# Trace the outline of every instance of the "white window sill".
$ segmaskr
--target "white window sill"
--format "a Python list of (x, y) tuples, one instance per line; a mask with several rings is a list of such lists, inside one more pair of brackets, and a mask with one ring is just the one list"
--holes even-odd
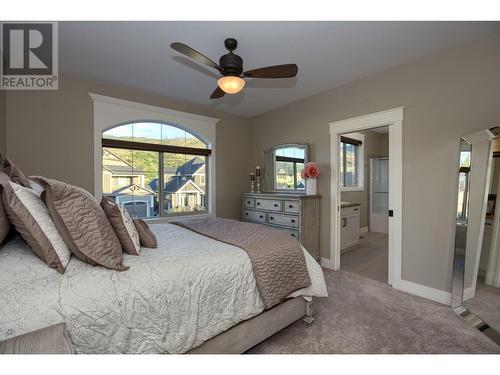
[(166, 223), (171, 222), (176, 220), (189, 219), (202, 218), (215, 217), (215, 215), (208, 213), (204, 213), (206, 214), (193, 214), (169, 216), (165, 217), (161, 217), (143, 218), (144, 221), (151, 224), (162, 223)]
[(353, 187), (342, 187), (340, 188), (341, 192), (359, 191), (365, 191), (364, 186), (355, 186)]

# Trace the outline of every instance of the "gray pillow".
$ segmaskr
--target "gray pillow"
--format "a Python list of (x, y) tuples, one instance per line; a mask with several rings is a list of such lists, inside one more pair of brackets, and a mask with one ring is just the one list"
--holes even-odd
[(31, 186), (29, 182), (29, 180), (24, 174), (9, 158), (5, 158), (3, 161), (2, 169), (5, 174), (9, 177), (11, 181), (22, 186), (29, 188), (31, 188)]
[(134, 217), (133, 221), (139, 235), (140, 243), (143, 246), (149, 248), (157, 248), (157, 241), (156, 237), (149, 227), (147, 223), (141, 219), (135, 218)]
[(129, 268), (122, 264), (123, 255), (120, 243), (106, 215), (92, 195), (84, 189), (62, 182), (41, 177), (32, 177), (45, 189), (42, 195), (51, 216), (56, 226), (72, 253), (81, 260), (92, 265), (99, 265), (113, 270), (124, 271)]

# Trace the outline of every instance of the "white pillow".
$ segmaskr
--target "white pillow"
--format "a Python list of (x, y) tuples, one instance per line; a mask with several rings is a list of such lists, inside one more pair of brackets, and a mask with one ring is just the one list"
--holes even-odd
[(141, 247), (139, 234), (133, 222), (133, 220), (128, 211), (122, 206), (120, 206), (120, 211), (122, 215), (124, 226), (132, 241), (135, 249), (138, 254), (140, 253), (140, 249)]
[(2, 197), (4, 207), (11, 222), (36, 255), (51, 267), (56, 269), (59, 272), (63, 274), (70, 260), (71, 253), (57, 229), (44, 203), (38, 193), (31, 189), (22, 186), (13, 182), (8, 182), (3, 185), (3, 192)]

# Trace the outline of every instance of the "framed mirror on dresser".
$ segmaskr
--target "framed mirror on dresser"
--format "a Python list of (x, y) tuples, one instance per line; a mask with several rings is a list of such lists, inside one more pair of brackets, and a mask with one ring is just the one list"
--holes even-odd
[(263, 193), (253, 192), (243, 193), (242, 200), (242, 220), (266, 225), (288, 233), (299, 241), (316, 260), (320, 262), (320, 248), (319, 243), (320, 225), (319, 221), (320, 209), (320, 195), (305, 195), (305, 181), (301, 174), (305, 164), (309, 162), (309, 145), (296, 143), (277, 145), (264, 150)]

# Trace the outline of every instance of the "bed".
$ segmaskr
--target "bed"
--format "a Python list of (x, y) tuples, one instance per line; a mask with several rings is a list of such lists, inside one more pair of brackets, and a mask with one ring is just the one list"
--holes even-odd
[(88, 265), (73, 257), (65, 273), (61, 276), (37, 258), (20, 238), (16, 237), (0, 249), (0, 341), (58, 323), (65, 322), (76, 353), (212, 353), (243, 352), (294, 321), (305, 316), (311, 321), (313, 297), (326, 297), (327, 293), (322, 270), (316, 261), (303, 249), (312, 286), (293, 292), (286, 301), (266, 311), (257, 288), (249, 257), (244, 250), (172, 224), (152, 224), (151, 228), (158, 238), (158, 249), (141, 248), (141, 256), (124, 255), (124, 264), (131, 267), (125, 273)]

